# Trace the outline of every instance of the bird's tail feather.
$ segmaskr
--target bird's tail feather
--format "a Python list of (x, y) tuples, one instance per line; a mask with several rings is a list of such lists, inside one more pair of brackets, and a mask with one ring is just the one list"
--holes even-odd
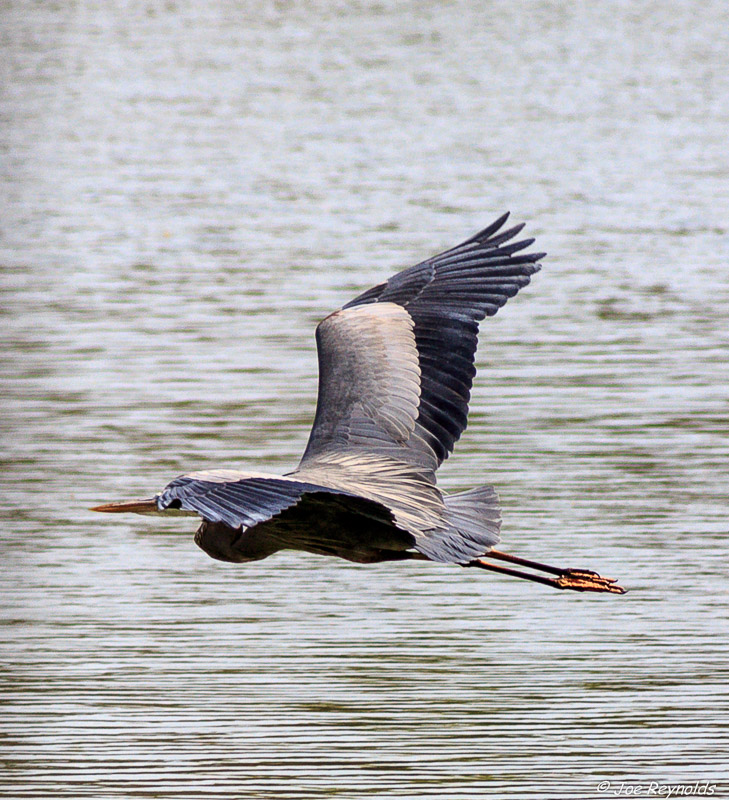
[(428, 531), (426, 537), (419, 537), (415, 548), (432, 560), (450, 563), (466, 563), (485, 554), (500, 541), (501, 514), (498, 495), (492, 485), (483, 485), (464, 492), (444, 496), (446, 510), (445, 517), (447, 526), (442, 529)]

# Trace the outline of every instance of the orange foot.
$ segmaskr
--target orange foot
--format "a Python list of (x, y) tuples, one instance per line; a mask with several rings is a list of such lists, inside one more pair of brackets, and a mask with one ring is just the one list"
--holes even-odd
[(569, 589), (577, 591), (606, 592), (618, 594), (625, 594), (626, 590), (618, 585), (617, 586), (616, 579), (602, 577), (597, 573), (589, 570), (579, 569), (567, 569), (560, 575), (554, 579), (554, 585), (561, 589)]

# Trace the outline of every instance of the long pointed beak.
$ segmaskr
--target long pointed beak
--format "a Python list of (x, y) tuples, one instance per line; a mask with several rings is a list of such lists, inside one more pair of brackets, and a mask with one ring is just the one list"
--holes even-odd
[(142, 514), (159, 513), (156, 498), (150, 499), (109, 503), (101, 505), (88, 509), (92, 511), (108, 513), (137, 513)]

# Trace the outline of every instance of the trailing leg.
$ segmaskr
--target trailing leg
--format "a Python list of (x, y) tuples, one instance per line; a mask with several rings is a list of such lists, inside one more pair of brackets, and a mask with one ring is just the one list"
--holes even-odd
[(578, 591), (605, 592), (619, 594), (624, 594), (626, 590), (616, 584), (615, 579), (602, 577), (597, 573), (589, 570), (575, 569), (562, 569), (492, 550), (487, 555), (492, 558), (526, 567), (537, 571), (546, 572), (558, 577), (551, 578), (525, 571), (490, 563), (481, 559), (476, 559), (463, 565), (469, 567), (475, 567), (541, 583), (561, 590), (568, 589)]

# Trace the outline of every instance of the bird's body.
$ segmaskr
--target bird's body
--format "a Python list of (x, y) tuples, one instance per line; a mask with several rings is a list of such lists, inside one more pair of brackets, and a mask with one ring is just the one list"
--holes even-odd
[[(297, 470), (282, 476), (225, 469), (194, 472), (178, 477), (152, 499), (98, 506), (96, 511), (198, 514), (203, 520), (194, 541), (213, 558), (236, 562), (260, 560), (282, 549), (293, 549), (365, 563), (417, 558), (496, 570), (561, 588), (622, 593), (613, 581), (584, 570), (561, 570), (495, 551), (501, 523), (498, 495), (490, 485), (457, 494), (444, 494), (436, 484), (436, 471), (466, 427), (479, 324), (530, 282), (542, 253), (522, 253), (533, 241), (510, 242), (523, 226), (500, 232), (506, 215), (459, 246), (405, 270), (366, 292), (324, 319), (317, 328), (319, 391), (316, 414), (307, 447)], [(482, 561), (483, 555), (557, 575), (549, 578)]]

